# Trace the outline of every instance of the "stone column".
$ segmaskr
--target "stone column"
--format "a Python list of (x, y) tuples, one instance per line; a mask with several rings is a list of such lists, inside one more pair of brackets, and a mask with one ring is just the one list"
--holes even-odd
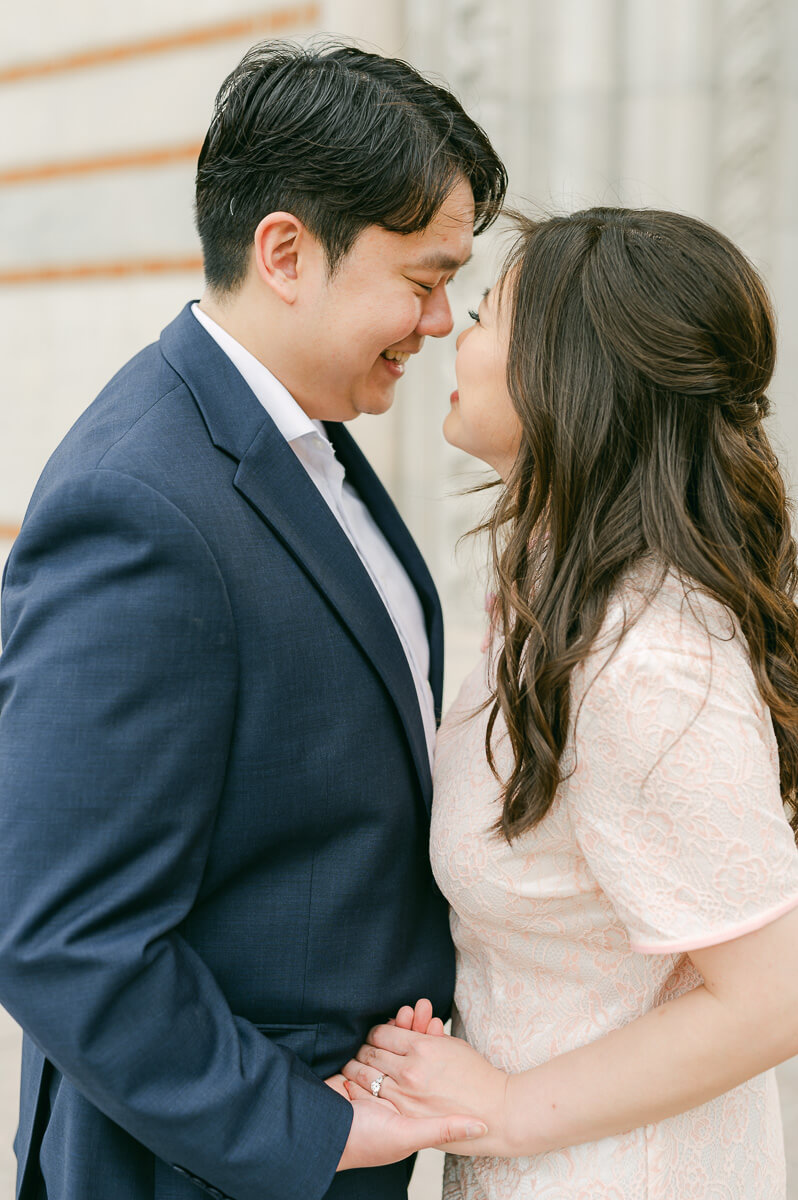
[(399, 55), (404, 32), (404, 14), (401, 0), (382, 0), (378, 3), (365, 3), (361, 0), (323, 0), (320, 31), (350, 40), (355, 39), (366, 47), (374, 48), (387, 55)]
[[(459, 497), (464, 488), (492, 476), (488, 469), (446, 444), (440, 431), (456, 383), (454, 371), (454, 340), (427, 341), (421, 361), (409, 370), (399, 421), (399, 496), (401, 505), (433, 569), (445, 608), (447, 636), (447, 690), (451, 691), (478, 647), (484, 582), (476, 578), (485, 552), (465, 543), (456, 556), (457, 539), (476, 522), (489, 497)], [(512, 4), (502, 0), (487, 5), (477, 0), (449, 0), (435, 7), (422, 0), (407, 0), (407, 47), (409, 59), (424, 72), (442, 79), (458, 96), (466, 109), (482, 123), (503, 154), (507, 135), (507, 90), (518, 78), (507, 70), (507, 57), (512, 39)], [(448, 289), (457, 333), (468, 323), (467, 308), (475, 308), (494, 274), (495, 238), (486, 235), (475, 243), (474, 260)]]
[(714, 155), (710, 183), (710, 205), (713, 219), (766, 271), (772, 266), (774, 219), (774, 159), (779, 112), (777, 81), (779, 0), (721, 0), (718, 10), (714, 71), (716, 86)]
[[(434, 7), (422, 0), (406, 0), (408, 56), (423, 70), (443, 76), (472, 115), (481, 122), (509, 167), (512, 202), (534, 210), (571, 209), (595, 202), (617, 202), (613, 181), (617, 173), (619, 0), (563, 0), (554, 7), (542, 0), (451, 0)], [(453, 343), (425, 347), (424, 358), (406, 382), (406, 395), (399, 413), (399, 500), (435, 571), (447, 616), (449, 691), (476, 651), (483, 622), (486, 550), (484, 543), (465, 543), (456, 556), (456, 542), (492, 501), (490, 492), (458, 499), (451, 495), (466, 484), (490, 478), (489, 470), (446, 445), (439, 432), (454, 385)], [(477, 240), (473, 262), (450, 288), (457, 329), (467, 322), (466, 308), (475, 307), (484, 288), (492, 283), (509, 239), (498, 230)]]

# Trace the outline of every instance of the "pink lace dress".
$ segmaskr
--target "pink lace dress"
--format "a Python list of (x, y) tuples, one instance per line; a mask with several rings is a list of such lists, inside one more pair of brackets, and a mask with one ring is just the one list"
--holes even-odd
[[(573, 677), (574, 712), (580, 709), (565, 761), (575, 767), (540, 826), (510, 845), (488, 833), (498, 814), (498, 788), (484, 757), (486, 713), (474, 714), (486, 695), (491, 656), (487, 655), (466, 680), (439, 733), (431, 846), (434, 873), (452, 908), (451, 925), (457, 953), (455, 1030), (494, 1064), (509, 1072), (520, 1072), (592, 1041), (701, 983), (687, 953), (757, 929), (798, 905), (798, 854), (780, 802), (777, 748), (769, 712), (757, 692), (744, 640), (725, 608), (669, 579), (613, 654), (610, 647), (625, 612), (640, 599), (632, 584), (620, 591), (608, 614), (600, 644)], [(534, 1157), (515, 1159), (447, 1157), (443, 1200), (783, 1200), (785, 1191), (783, 1138), (775, 1076), (770, 1071), (696, 1109), (629, 1133)], [(508, 762), (507, 734), (497, 736), (497, 763)]]

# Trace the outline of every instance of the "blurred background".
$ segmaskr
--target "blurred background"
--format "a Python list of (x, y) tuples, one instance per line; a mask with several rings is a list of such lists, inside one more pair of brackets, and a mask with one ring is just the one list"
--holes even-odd
[[(260, 38), (333, 34), (404, 59), (448, 83), (488, 132), (509, 167), (512, 203), (540, 212), (619, 204), (673, 208), (703, 217), (737, 240), (766, 276), (780, 317), (780, 349), (771, 432), (790, 481), (798, 468), (798, 338), (798, 4), (793, 0), (471, 0), (322, 0), (314, 4), (274, 0), (140, 0), (134, 5), (92, 0), (32, 0), (21, 6), (3, 0), (0, 15), (0, 352), (4, 380), (0, 402), (0, 562), (9, 550), (43, 461), (107, 379), (202, 290), (201, 256), (192, 218), (193, 170), (218, 87), (249, 45)], [(455, 543), (479, 516), (486, 499), (457, 493), (487, 477), (441, 439), (440, 429), (453, 385), (453, 339), (428, 346), (408, 370), (390, 415), (357, 420), (352, 428), (390, 489), (432, 567), (447, 616), (447, 695), (451, 697), (482, 639), (484, 576), (480, 546)], [(0, 1010), (0, 1194), (12, 1196), (19, 1034)], [(507, 236), (493, 231), (480, 239), (474, 259), (451, 288), (457, 333), (492, 277)], [(793, 1198), (798, 1198), (798, 1068), (794, 1061), (780, 1070)], [(439, 1197), (440, 1155), (427, 1153), (413, 1183), (414, 1200)]]

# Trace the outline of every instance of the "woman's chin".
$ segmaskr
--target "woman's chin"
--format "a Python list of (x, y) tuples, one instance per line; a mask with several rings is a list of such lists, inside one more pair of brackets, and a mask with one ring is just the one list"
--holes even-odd
[(458, 435), (459, 433), (456, 409), (452, 409), (445, 417), (442, 427), (443, 436), (448, 444), (471, 455), (471, 450), (466, 446)]
[(471, 446), (463, 443), (465, 442), (458, 437), (456, 429), (447, 426), (449, 423), (449, 417), (453, 414), (449, 414), (444, 422), (442, 431), (445, 440), (452, 446), (460, 450), (471, 457), (475, 463), (486, 466), (501, 476), (502, 473), (498, 469), (495, 463)]

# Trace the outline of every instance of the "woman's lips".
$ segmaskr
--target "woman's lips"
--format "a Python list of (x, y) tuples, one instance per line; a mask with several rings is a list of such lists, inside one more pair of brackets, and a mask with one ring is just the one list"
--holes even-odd
[(459, 391), (455, 389), (452, 393), (450, 397), (450, 403), (453, 405), (459, 402)]

